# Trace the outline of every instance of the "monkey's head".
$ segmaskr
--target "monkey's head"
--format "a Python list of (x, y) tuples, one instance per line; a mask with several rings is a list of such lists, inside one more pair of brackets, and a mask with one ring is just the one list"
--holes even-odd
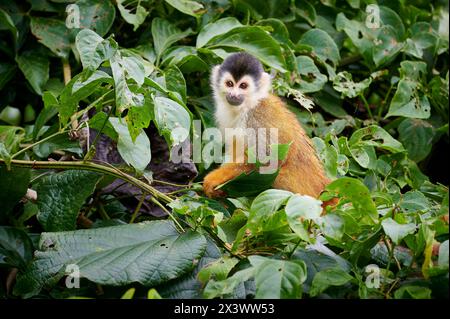
[(271, 85), (270, 75), (265, 72), (260, 61), (248, 53), (241, 52), (232, 54), (225, 59), (222, 64), (214, 67), (212, 71), (211, 82), (212, 87), (215, 97), (230, 107), (238, 109), (246, 109), (251, 108), (257, 105), (260, 99), (268, 96)]

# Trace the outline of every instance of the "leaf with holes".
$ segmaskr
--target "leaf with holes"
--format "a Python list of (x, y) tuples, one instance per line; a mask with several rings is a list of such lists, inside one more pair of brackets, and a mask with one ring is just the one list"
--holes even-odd
[(26, 272), (20, 275), (14, 288), (14, 293), (26, 298), (36, 295), (44, 287), (50, 287), (56, 284), (65, 274), (67, 265), (74, 264), (79, 267), (80, 277), (85, 278), (102, 285), (112, 285), (117, 286), (131, 284), (137, 282), (147, 286), (153, 286), (177, 278), (193, 268), (196, 260), (203, 255), (206, 245), (206, 240), (201, 234), (190, 231), (180, 234), (170, 221), (150, 221), (142, 223), (73, 231), (69, 232), (43, 233), (40, 239), (38, 249), (35, 253), (35, 259)]

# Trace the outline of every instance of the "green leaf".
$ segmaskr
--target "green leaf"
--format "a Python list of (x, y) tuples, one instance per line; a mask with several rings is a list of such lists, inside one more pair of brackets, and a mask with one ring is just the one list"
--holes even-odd
[(426, 158), (430, 152), (432, 148), (433, 144), (432, 142), (435, 135), (435, 131), (432, 125), (425, 121), (418, 119), (409, 119), (407, 118), (401, 122), (398, 128), (399, 135), (399, 139), (405, 147), (408, 153), (408, 157), (415, 161), (415, 162), (419, 162)]
[(84, 80), (86, 73), (91, 73), (88, 71), (84, 71), (74, 76), (70, 82), (63, 89), (60, 96), (60, 103), (57, 104), (60, 120), (62, 126), (66, 125), (70, 118), (76, 111), (78, 108), (78, 103), (82, 100), (94, 93), (99, 86), (104, 83), (112, 83), (111, 77), (103, 71), (96, 70), (91, 76)]
[(342, 11), (336, 17), (336, 27), (337, 31), (344, 31), (351, 41), (356, 47), (359, 53), (363, 56), (365, 61), (373, 63), (372, 56), (372, 49), (374, 45), (375, 41), (377, 37), (377, 33), (370, 29), (366, 27), (365, 23), (355, 20), (349, 20)]
[(173, 44), (184, 38), (192, 33), (190, 28), (184, 31), (180, 30), (166, 20), (157, 17), (153, 19), (152, 24), (152, 35), (154, 43), (154, 47), (157, 57), (156, 61), (158, 62), (163, 52)]
[(108, 33), (114, 21), (115, 17), (115, 8), (111, 1), (81, 0), (83, 1), (77, 1), (76, 4), (79, 8), (80, 14), (80, 27), (83, 29), (90, 29), (102, 36)]
[(187, 95), (186, 90), (186, 82), (182, 72), (181, 72), (177, 66), (173, 65), (170, 66), (170, 67), (166, 69), (164, 73), (166, 88), (171, 91), (178, 93), (185, 104), (187, 102), (186, 95)]
[(47, 18), (31, 17), (31, 24), (30, 22), (31, 31), (38, 41), (43, 44), (51, 50), (57, 56), (65, 59), (69, 59), (70, 49), (70, 43), (69, 30), (66, 26), (64, 22), (59, 20)]
[(372, 57), (374, 62), (377, 67), (387, 64), (393, 61), (398, 54), (403, 49), (404, 44), (398, 41), (396, 30), (397, 26), (393, 27), (389, 25), (384, 25), (379, 29), (378, 34), (377, 40), (374, 45), (372, 51)]
[(183, 106), (172, 100), (164, 97), (155, 97), (154, 100), (155, 109), (154, 107), (156, 125), (161, 135), (165, 137), (170, 146), (180, 144), (187, 138), (190, 131), (190, 127), (191, 123), (190, 116)]
[(335, 178), (337, 174), (338, 162), (338, 155), (337, 151), (335, 147), (327, 144), (321, 139), (318, 137), (313, 137), (312, 140), (314, 144), (317, 153), (324, 165), (325, 171), (328, 177)]
[(225, 34), (214, 38), (209, 42), (207, 47), (212, 49), (215, 48), (227, 48), (243, 50), (253, 55), (265, 64), (283, 73), (287, 72), (286, 67), (286, 63), (281, 51), (280, 45), (268, 34), (259, 27), (246, 26), (235, 28)]
[(131, 288), (129, 289), (124, 293), (120, 299), (133, 299), (134, 293), (135, 295), (135, 290), (136, 290), (135, 288)]
[(196, 48), (202, 48), (214, 39), (221, 35), (225, 34), (230, 31), (243, 25), (235, 18), (233, 17), (226, 17), (211, 23), (209, 23), (202, 28), (197, 37), (196, 44)]
[(34, 90), (37, 94), (42, 95), (44, 86), (47, 82), (49, 78), (49, 58), (38, 51), (27, 51), (16, 57), (16, 60), (20, 69)]
[(401, 240), (408, 235), (413, 233), (417, 230), (416, 224), (412, 223), (404, 224), (400, 224), (396, 222), (396, 221), (389, 217), (389, 218), (383, 220), (382, 222), (382, 226), (385, 232), (392, 240), (396, 245), (400, 244)]
[(430, 201), (425, 196), (422, 192), (415, 190), (407, 192), (405, 194), (401, 195), (402, 197), (399, 206), (407, 212), (426, 211), (430, 209), (431, 207)]
[(324, 216), (317, 220), (317, 222), (325, 236), (334, 240), (338, 241), (342, 240), (342, 238), (344, 234), (344, 220), (341, 216), (334, 214), (328, 214)]
[(34, 253), (36, 258), (27, 271), (19, 276), (14, 291), (15, 295), (20, 295), (26, 298), (37, 294), (44, 287), (50, 287), (57, 283), (65, 274), (67, 265), (74, 264), (79, 267), (81, 277), (102, 285), (112, 285), (117, 286), (126, 285), (136, 282), (148, 286), (154, 286), (178, 277), (190, 270), (194, 267), (194, 261), (202, 255), (205, 249), (206, 241), (202, 235), (189, 231), (182, 234), (178, 233), (172, 222), (166, 221), (150, 221), (142, 223), (56, 233), (43, 233), (40, 238), (38, 250)]
[(0, 62), (0, 90), (2, 90), (5, 85), (13, 78), (16, 72), (16, 66), (13, 64)]
[(320, 217), (322, 210), (322, 201), (316, 199), (307, 195), (303, 195), (293, 194), (289, 199), (286, 205), (285, 210), (287, 218), (289, 225), (294, 232), (301, 238), (306, 241), (309, 241), (310, 239), (307, 232), (304, 227), (302, 222), (305, 220), (314, 220)]
[(320, 91), (328, 80), (326, 76), (320, 72), (321, 71), (317, 68), (312, 59), (306, 56), (298, 56), (296, 59), (298, 69), (300, 74), (299, 89), (304, 93), (308, 93)]
[(112, 125), (118, 136), (117, 148), (121, 156), (125, 162), (129, 165), (133, 167), (140, 172), (144, 171), (147, 166), (151, 160), (151, 154), (150, 141), (144, 130), (141, 129), (141, 131), (134, 142), (133, 141), (129, 132), (127, 125), (121, 122), (120, 118), (111, 118), (110, 116), (109, 121)]
[(324, 31), (320, 29), (312, 29), (303, 34), (298, 44), (311, 46), (315, 55), (322, 61), (330, 65), (334, 68), (336, 68), (340, 60), (339, 50), (336, 44), (329, 34)]
[(115, 86), (116, 98), (116, 113), (121, 114), (125, 110), (133, 106), (142, 106), (144, 103), (144, 98), (143, 94), (137, 93), (132, 92), (129, 87), (127, 83), (127, 72), (125, 67), (126, 65), (120, 55), (116, 54), (110, 60), (111, 68), (113, 76)]
[(85, 201), (93, 192), (98, 181), (101, 176), (96, 173), (86, 171), (72, 170), (68, 170), (55, 174), (47, 175), (40, 179), (36, 187), (36, 190), (38, 198), (37, 203), (39, 210), (37, 217), (40, 223), (46, 231), (55, 231), (74, 230), (76, 227), (76, 223), (79, 212)]
[[(134, 8), (125, 8), (124, 3), (128, 0), (117, 0), (117, 5), (120, 13), (126, 22), (133, 25), (134, 26), (133, 31), (136, 31), (139, 26), (144, 22), (146, 18), (149, 13), (143, 6), (141, 6), (140, 2), (137, 2), (137, 6)], [(126, 6), (129, 7), (129, 5)], [(131, 12), (134, 11), (134, 13)]]
[(270, 147), (270, 154), (267, 160), (262, 164), (256, 153), (254, 148), (249, 148), (247, 152), (249, 160), (251, 157), (256, 160), (255, 165), (255, 169), (247, 173), (242, 173), (236, 177), (216, 187), (215, 189), (221, 189), (229, 196), (234, 197), (251, 196), (255, 196), (263, 191), (271, 188), (279, 173), (279, 169), (278, 164), (276, 167), (272, 167), (272, 163), (278, 163), (286, 158), (290, 145), (291, 144), (272, 144)]
[(389, 133), (382, 128), (376, 125), (372, 125), (357, 130), (353, 133), (349, 140), (350, 147), (363, 145), (372, 146), (378, 147), (389, 151), (395, 153), (404, 151), (403, 145), (392, 137)]
[(9, 214), (9, 213), (24, 195), (26, 194), (30, 180), (30, 171), (29, 169), (13, 167), (9, 171), (5, 165), (0, 165), (0, 201), (1, 205), (0, 214), (0, 220)]
[(196, 1), (186, 0), (165, 0), (165, 2), (166, 2), (178, 10), (184, 13), (195, 17), (199, 17), (205, 12), (204, 7), (202, 4)]
[(241, 270), (235, 273), (230, 277), (224, 280), (220, 281), (210, 280), (207, 284), (203, 292), (203, 297), (210, 299), (220, 296), (232, 294), (237, 287), (241, 284), (249, 279), (254, 276), (255, 269), (251, 267), (243, 270)]
[(339, 195), (343, 200), (352, 202), (354, 208), (361, 214), (362, 218), (369, 217), (372, 222), (378, 222), (378, 213), (376, 209), (375, 205), (371, 198), (369, 190), (367, 188), (360, 180), (348, 177), (342, 177), (332, 182), (326, 186), (326, 190)]
[(205, 284), (210, 280), (213, 279), (218, 281), (227, 279), (229, 273), (234, 267), (238, 262), (239, 260), (235, 258), (230, 258), (225, 256), (211, 263), (206, 265), (205, 267), (200, 270), (197, 276), (199, 281)]
[(10, 166), (11, 162), (11, 156), (4, 143), (2, 142), (0, 142), (0, 159), (2, 159), (5, 163), (8, 170), (12, 169), (11, 168)]
[(103, 62), (111, 58), (115, 53), (117, 49), (117, 44), (114, 40), (110, 39), (105, 40), (95, 32), (91, 30), (87, 29), (82, 29), (77, 35), (75, 41), (76, 47), (79, 53), (83, 68), (93, 71), (97, 69)]
[(333, 268), (329, 269), (326, 269), (319, 272), (315, 275), (311, 285), (310, 294), (311, 298), (319, 295), (329, 287), (332, 286), (340, 286), (344, 285), (353, 279), (353, 277), (343, 270), (339, 268)]
[(401, 79), (398, 84), (397, 89), (391, 101), (388, 113), (385, 117), (396, 116), (402, 116), (412, 118), (417, 118), (422, 119), (429, 118), (431, 109), (429, 101), (427, 97), (423, 92), (423, 89), (419, 81), (427, 75), (427, 65), (423, 62), (402, 61), (401, 64), (400, 73)]
[(1, 8), (0, 9), (0, 26), (3, 30), (3, 27), (7, 28), (11, 33), (13, 37), (14, 45), (15, 47), (17, 40), (18, 36), (19, 38), (19, 33), (13, 21), (8, 13), (9, 12), (7, 12)]
[(120, 62), (123, 67), (125, 71), (127, 76), (132, 79), (136, 82), (139, 87), (144, 83), (145, 71), (143, 63), (143, 59), (141, 57), (131, 53), (130, 51), (122, 50), (122, 58)]
[(300, 260), (288, 261), (290, 260), (277, 260), (259, 256), (249, 256), (249, 260), (252, 266), (256, 268), (255, 276), (256, 288), (256, 293), (255, 298), (260, 299), (300, 298), (302, 293), (302, 284), (306, 279), (306, 266), (304, 262)]
[(314, 26), (316, 23), (316, 11), (313, 5), (312, 5), (307, 1), (297, 1), (295, 2), (300, 2), (299, 4), (295, 6), (295, 13), (306, 20), (310, 25)]
[(407, 286), (403, 286), (396, 290), (394, 294), (395, 299), (431, 299), (431, 297), (432, 291), (428, 288), (419, 286), (409, 285)]
[(257, 225), (263, 220), (268, 218), (272, 214), (278, 210), (279, 210), (282, 205), (286, 203), (289, 198), (294, 194), (284, 190), (274, 189), (270, 189), (263, 192), (256, 197), (252, 203), (250, 208), (249, 223)]
[(33, 249), (33, 245), (31, 240), (28, 235), (24, 231), (20, 229), (7, 226), (0, 226), (0, 266), (6, 266), (19, 268), (21, 270), (25, 270), (26, 264), (32, 259)]
[(354, 98), (358, 96), (363, 94), (364, 90), (368, 88), (372, 81), (371, 77), (359, 82), (354, 82), (352, 78), (352, 74), (346, 71), (341, 71), (343, 72), (339, 72), (333, 80), (333, 87), (336, 91), (341, 92), (344, 97)]

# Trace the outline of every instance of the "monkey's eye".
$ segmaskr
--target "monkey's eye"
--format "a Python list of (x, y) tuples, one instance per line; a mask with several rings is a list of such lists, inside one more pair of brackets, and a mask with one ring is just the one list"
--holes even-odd
[(240, 88), (245, 90), (246, 88), (247, 90), (248, 84), (244, 82), (240, 84)]
[(233, 87), (233, 82), (231, 81), (226, 81), (225, 83), (227, 87)]

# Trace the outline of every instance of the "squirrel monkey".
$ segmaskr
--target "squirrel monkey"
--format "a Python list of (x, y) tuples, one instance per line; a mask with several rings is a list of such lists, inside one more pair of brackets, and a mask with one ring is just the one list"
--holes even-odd
[[(265, 72), (259, 60), (249, 54), (240, 52), (233, 54), (226, 58), (221, 65), (217, 65), (212, 69), (211, 82), (216, 107), (215, 118), (219, 128), (222, 132), (227, 128), (259, 129), (264, 128), (268, 131), (272, 128), (278, 129), (278, 144), (286, 144), (291, 143), (286, 159), (280, 164), (280, 171), (273, 185), (274, 188), (286, 190), (296, 193), (318, 197), (330, 181), (326, 176), (321, 162), (317, 156), (311, 141), (292, 112), (288, 110), (280, 98), (271, 94), (271, 82), (270, 75)], [(250, 172), (256, 166), (245, 161), (237, 161), (233, 154), (232, 162), (222, 164), (222, 166), (211, 172), (205, 177), (203, 187), (205, 194), (209, 197), (217, 197), (226, 195), (223, 191), (214, 189), (219, 185), (241, 174)], [(236, 141), (233, 141), (234, 145), (230, 149), (237, 150)]]

